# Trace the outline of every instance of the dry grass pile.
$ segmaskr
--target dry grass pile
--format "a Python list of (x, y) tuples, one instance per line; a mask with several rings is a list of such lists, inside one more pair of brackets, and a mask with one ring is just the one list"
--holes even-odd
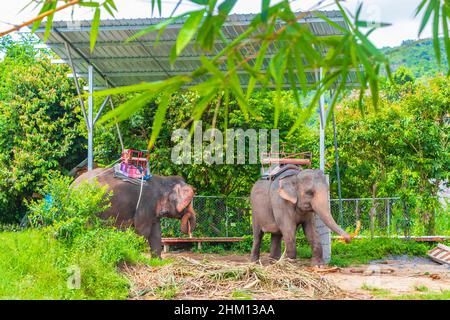
[(283, 260), (267, 266), (257, 264), (243, 263), (214, 262), (206, 260), (200, 261), (183, 257), (176, 259), (173, 263), (158, 267), (136, 266), (123, 268), (133, 284), (131, 290), (130, 298), (135, 299), (335, 299), (346, 298), (345, 292), (318, 273), (289, 261)]

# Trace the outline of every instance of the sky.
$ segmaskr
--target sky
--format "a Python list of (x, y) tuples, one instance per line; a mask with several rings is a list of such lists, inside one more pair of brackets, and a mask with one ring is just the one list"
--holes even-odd
[[(368, 21), (385, 22), (392, 23), (392, 26), (379, 29), (372, 34), (370, 38), (377, 47), (398, 46), (405, 40), (418, 39), (418, 30), (421, 17), (414, 18), (414, 12), (421, 0), (347, 0), (341, 2), (350, 12), (354, 12), (359, 3), (363, 2), (361, 18)], [(38, 12), (34, 10), (32, 5), (21, 11), (32, 0), (0, 0), (0, 31), (8, 29), (15, 24), (19, 24), (36, 16)], [(114, 0), (118, 8), (117, 18), (142, 18), (151, 17), (151, 0)], [(238, 0), (232, 13), (255, 13), (260, 10), (261, 0)], [(308, 10), (320, 0), (292, 0), (292, 7), (296, 10)], [(92, 18), (92, 8), (76, 8), (73, 13), (73, 20), (84, 20)], [(178, 1), (174, 0), (163, 0), (163, 16), (169, 15)], [(67, 9), (56, 14), (54, 20), (72, 20), (72, 9)], [(180, 13), (195, 9), (196, 5), (184, 0), (176, 12)], [(419, 38), (427, 38), (431, 36), (431, 31), (428, 27)], [(113, 19), (105, 11), (103, 19)], [(335, 5), (326, 6), (326, 10), (336, 9)], [(323, 5), (332, 4), (333, 0), (325, 0)], [(280, 0), (272, 0), (271, 3), (275, 3)]]

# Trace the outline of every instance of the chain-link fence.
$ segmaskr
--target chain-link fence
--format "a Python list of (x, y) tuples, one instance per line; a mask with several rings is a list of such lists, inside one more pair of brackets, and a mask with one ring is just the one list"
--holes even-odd
[[(249, 198), (243, 197), (198, 196), (195, 196), (193, 200), (193, 207), (197, 214), (197, 225), (195, 231), (195, 235), (201, 237), (238, 237), (252, 234), (251, 219), (251, 207)], [(163, 236), (181, 236), (180, 229), (180, 222), (172, 219), (164, 219), (161, 221)]]
[[(413, 210), (409, 210), (399, 198), (359, 198), (355, 199), (330, 199), (331, 213), (338, 224), (349, 232), (354, 232), (356, 227), (356, 220), (361, 222), (360, 234), (370, 236), (408, 236), (413, 235), (417, 236), (426, 235), (425, 230), (420, 221), (420, 217), (415, 216)], [(194, 235), (200, 237), (238, 237), (252, 234), (251, 221), (251, 205), (248, 197), (242, 197), (196, 196), (193, 201), (193, 206), (197, 214), (197, 225)], [(445, 232), (439, 235), (450, 235), (450, 217), (447, 199), (442, 209), (433, 211), (434, 219), (440, 228), (437, 233)], [(177, 237), (181, 235), (179, 221), (171, 219), (162, 219), (162, 226), (163, 236), (170, 237)]]

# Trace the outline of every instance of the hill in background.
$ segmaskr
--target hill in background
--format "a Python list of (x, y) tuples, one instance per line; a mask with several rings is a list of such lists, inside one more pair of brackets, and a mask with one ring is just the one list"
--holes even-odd
[(410, 69), (417, 78), (427, 76), (433, 76), (437, 73), (441, 73), (445, 74), (447, 71), (448, 62), (444, 49), (443, 41), (441, 39), (442, 64), (439, 66), (435, 57), (432, 39), (426, 39), (422, 40), (407, 40), (397, 47), (386, 47), (381, 49), (388, 57), (391, 63), (391, 67), (393, 71), (402, 65)]

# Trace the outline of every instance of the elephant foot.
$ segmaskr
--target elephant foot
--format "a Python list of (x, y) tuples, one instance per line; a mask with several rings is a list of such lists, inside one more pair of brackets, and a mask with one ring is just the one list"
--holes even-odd
[(276, 261), (280, 260), (281, 256), (282, 255), (278, 256), (274, 256), (270, 255), (269, 257), (271, 260), (275, 260)]
[(253, 262), (258, 262), (260, 259), (260, 257), (258, 256), (251, 255), (250, 257), (250, 261)]
[(326, 265), (322, 258), (312, 258), (311, 261), (311, 265), (314, 266), (318, 267), (322, 267)]

